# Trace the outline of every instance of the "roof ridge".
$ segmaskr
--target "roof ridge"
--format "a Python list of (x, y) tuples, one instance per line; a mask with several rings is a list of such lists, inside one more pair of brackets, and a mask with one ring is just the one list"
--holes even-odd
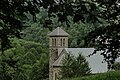
[(52, 32), (47, 35), (51, 36), (68, 36), (69, 34), (59, 27), (57, 27), (57, 28), (52, 31)]
[(90, 48), (64, 48), (67, 49), (96, 49), (92, 47)]

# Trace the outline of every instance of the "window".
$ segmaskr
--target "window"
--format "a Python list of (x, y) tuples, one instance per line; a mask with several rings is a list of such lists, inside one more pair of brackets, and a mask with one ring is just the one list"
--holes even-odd
[(53, 80), (57, 80), (57, 73), (53, 73), (55, 74), (55, 79)]
[(55, 40), (55, 47), (56, 45), (56, 38)]
[(54, 39), (52, 39), (52, 47), (54, 44)]
[(61, 47), (62, 45), (62, 38), (61, 40)]
[(65, 39), (63, 39), (63, 46), (65, 46)]

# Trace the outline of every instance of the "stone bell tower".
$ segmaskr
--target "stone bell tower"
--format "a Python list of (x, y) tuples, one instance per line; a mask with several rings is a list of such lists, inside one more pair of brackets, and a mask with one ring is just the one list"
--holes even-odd
[(54, 30), (49, 34), (48, 33), (49, 39), (49, 51), (50, 49), (49, 58), (49, 80), (55, 80), (57, 79), (52, 77), (54, 77), (54, 72), (53, 68), (55, 68), (51, 65), (58, 59), (59, 55), (59, 49), (66, 48), (68, 47), (68, 33), (67, 33), (59, 27), (58, 27)]

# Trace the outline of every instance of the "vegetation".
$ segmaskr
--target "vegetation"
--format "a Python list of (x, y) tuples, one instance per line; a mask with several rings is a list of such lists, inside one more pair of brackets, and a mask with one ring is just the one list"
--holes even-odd
[[(48, 78), (49, 64), (48, 59), (49, 61), (48, 56), (48, 52), (47, 47), (42, 45), (39, 43), (34, 43), (36, 42), (15, 39), (11, 39), (12, 44), (13, 48), (7, 49), (8, 50), (4, 51), (4, 55), (1, 57), (0, 58), (1, 60), (2, 58), (3, 62), (5, 62), (4, 66), (1, 66), (0, 69), (0, 74), (1, 72), (0, 76), (1, 80), (9, 80), (7, 79), (12, 80), (10, 79), (15, 80), (39, 80)], [(0, 62), (1, 65), (4, 65), (2, 64), (4, 63)]]
[[(26, 26), (33, 25), (30, 27), (24, 27), (23, 31), (22, 29), (22, 34), (19, 36), (23, 39), (12, 38), (12, 35), (9, 39), (10, 46), (9, 48), (4, 50), (3, 52), (1, 49), (0, 56), (1, 54), (0, 61), (0, 76), (1, 80), (39, 80), (48, 79), (49, 70), (49, 66), (48, 45), (48, 40), (47, 36), (49, 29), (44, 29), (42, 26), (42, 25), (37, 22), (33, 22), (32, 17), (31, 15), (27, 14), (27, 15), (30, 20), (28, 21), (26, 20), (24, 25), (28, 25)], [(38, 17), (42, 20), (44, 20), (44, 18), (41, 19), (40, 17), (41, 15)], [(39, 25), (36, 26), (36, 24), (40, 24)], [(0, 49), (2, 47), (1, 45)], [(43, 11), (44, 13), (44, 10)]]
[(77, 77), (84, 76), (90, 74), (91, 70), (90, 72), (89, 64), (86, 60), (85, 57), (80, 54), (79, 55), (78, 57), (73, 56), (70, 54), (66, 54), (64, 59), (63, 60), (63, 67), (61, 68), (61, 72), (62, 78), (66, 78)]
[(120, 70), (120, 62), (115, 62), (113, 65), (113, 70), (116, 70), (114, 71), (119, 70)]
[(113, 0), (115, 1), (109, 0), (66, 0), (31, 0), (21, 0), (17, 1), (13, 0), (1, 0), (0, 3), (0, 17), (0, 34), (1, 48), (2, 52), (7, 49), (10, 48), (10, 42), (9, 38), (13, 37), (15, 36), (20, 38), (20, 33), (23, 27), (23, 22), (26, 23), (26, 21), (23, 21), (27, 19), (27, 14), (29, 14), (33, 15), (33, 20), (36, 21), (36, 13), (39, 13), (41, 8), (43, 8), (47, 10), (48, 14), (47, 13), (48, 17), (46, 20), (45, 18), (44, 27), (51, 27), (47, 25), (49, 25), (53, 24), (53, 21), (50, 19), (57, 17), (57, 21), (61, 22), (61, 23), (65, 22), (68, 27), (70, 26), (69, 23), (70, 21), (69, 16), (71, 16), (73, 22), (77, 22), (81, 21), (83, 23), (91, 23), (95, 25), (95, 23), (99, 24), (104, 24), (103, 21), (108, 24), (104, 25), (102, 25), (96, 26), (95, 30), (89, 32), (89, 35), (87, 35), (86, 44), (86, 45), (89, 43), (96, 43), (97, 47), (97, 51), (103, 50), (105, 52), (100, 55), (103, 55), (105, 59), (104, 60), (108, 63), (108, 67), (109, 69), (112, 68), (112, 63), (113, 65), (115, 61), (118, 56), (119, 48), (120, 45), (118, 44), (120, 40), (119, 38), (120, 36), (119, 34), (120, 30), (119, 28), (120, 24), (120, 5), (119, 0)]
[[(104, 60), (108, 63), (108, 69), (113, 68), (113, 65), (115, 61), (119, 56), (120, 36), (120, 4), (119, 0), (0, 0), (0, 65), (0, 78), (3, 80), (20, 80), (28, 80), (32, 79), (33, 80), (37, 80), (42, 79), (48, 77), (48, 55), (46, 51), (48, 51), (48, 41), (47, 36), (45, 36), (48, 32), (59, 26), (63, 26), (63, 27), (71, 36), (70, 35), (69, 46), (72, 47), (96, 47), (95, 51), (92, 55), (96, 53), (96, 51), (104, 51), (104, 52), (100, 54), (104, 56)], [(13, 37), (22, 38), (22, 40), (14, 39), (12, 39)], [(46, 76), (42, 74), (47, 73)], [(33, 27), (28, 27), (28, 26), (32, 26)], [(46, 60), (43, 59), (46, 58)], [(37, 74), (39, 75), (34, 75)], [(33, 76), (32, 78), (30, 77)]]
[(83, 77), (74, 78), (66, 79), (62, 79), (65, 80), (119, 80), (120, 78), (120, 71), (110, 71), (112, 72), (103, 73), (89, 76)]

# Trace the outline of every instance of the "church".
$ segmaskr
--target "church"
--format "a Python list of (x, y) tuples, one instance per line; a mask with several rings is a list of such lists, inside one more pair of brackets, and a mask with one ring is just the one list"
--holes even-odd
[(94, 55), (90, 57), (87, 56), (94, 52), (95, 49), (93, 48), (69, 48), (68, 45), (68, 40), (69, 34), (59, 27), (58, 27), (50, 33), (48, 34), (49, 38), (49, 80), (58, 80), (59, 76), (60, 77), (59, 73), (60, 69), (62, 66), (62, 59), (65, 57), (65, 53), (71, 54), (75, 56), (78, 56), (80, 52), (86, 59), (87, 62), (88, 60), (89, 66), (91, 69), (91, 73), (95, 74), (96, 73), (101, 73), (106, 72), (108, 71), (107, 67), (107, 63), (106, 62), (102, 63), (103, 57), (104, 56), (100, 55), (101, 51), (99, 51)]

